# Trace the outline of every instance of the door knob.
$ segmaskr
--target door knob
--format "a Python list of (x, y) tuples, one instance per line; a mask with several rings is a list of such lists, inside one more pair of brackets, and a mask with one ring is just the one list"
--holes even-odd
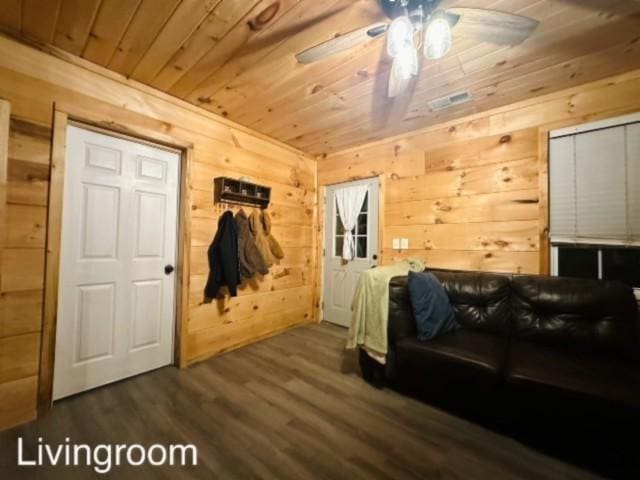
[(164, 268), (164, 270), (165, 274), (169, 275), (170, 274), (175, 270), (173, 266), (171, 265), (166, 265)]
[(376, 254), (375, 253), (372, 257), (373, 260), (377, 260), (378, 259), (378, 255)]

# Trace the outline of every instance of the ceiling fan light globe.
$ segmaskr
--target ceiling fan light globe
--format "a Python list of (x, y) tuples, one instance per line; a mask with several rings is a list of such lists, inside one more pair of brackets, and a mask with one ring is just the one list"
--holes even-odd
[(408, 80), (413, 76), (418, 75), (418, 51), (414, 48), (409, 48), (399, 52), (393, 64), (392, 70), (392, 74), (396, 76), (396, 78), (403, 80)]
[(444, 15), (437, 15), (437, 13), (428, 25), (425, 33), (424, 48), (424, 54), (426, 58), (434, 60), (442, 58), (450, 51), (452, 44), (452, 38), (451, 27)]
[(387, 52), (393, 59), (402, 51), (413, 48), (414, 44), (414, 28), (410, 19), (406, 16), (402, 16), (393, 20), (389, 27), (387, 34)]

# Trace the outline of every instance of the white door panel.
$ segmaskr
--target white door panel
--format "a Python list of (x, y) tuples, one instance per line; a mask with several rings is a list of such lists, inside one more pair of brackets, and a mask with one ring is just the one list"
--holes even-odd
[(330, 308), (335, 309), (343, 308), (347, 307), (347, 295), (345, 290), (346, 278), (346, 272), (341, 270), (334, 270), (332, 277), (333, 281), (332, 283), (332, 287), (330, 291), (333, 294), (329, 297), (333, 300), (329, 303)]
[(130, 346), (132, 350), (158, 345), (161, 339), (162, 299), (162, 282), (158, 280), (143, 281), (133, 282), (132, 299), (132, 318)]
[(154, 219), (166, 217), (166, 199), (165, 195), (153, 192), (141, 191), (138, 190), (134, 192), (135, 200), (134, 221), (134, 228), (136, 229), (135, 242), (135, 250), (134, 254), (136, 259), (145, 258), (162, 258), (164, 251), (164, 223), (154, 221)]
[[(379, 186), (377, 178), (326, 187), (325, 206), (325, 253), (324, 257), (323, 316), (324, 320), (344, 326), (349, 326), (351, 319), (351, 305), (357, 283), (362, 272), (377, 265), (378, 247), (378, 196)], [(345, 186), (367, 184), (369, 189), (360, 213), (358, 223), (353, 233), (356, 239), (357, 249), (357, 256), (351, 261), (344, 263), (341, 258), (343, 233), (337, 210), (335, 196), (335, 190)]]
[(76, 309), (73, 364), (74, 366), (112, 356), (114, 351), (115, 313), (115, 287), (114, 283), (79, 286), (75, 299), (77, 305)]
[(168, 364), (172, 362), (175, 294), (175, 277), (164, 273), (164, 265), (174, 265), (176, 260), (179, 170), (180, 158), (178, 153), (70, 126), (67, 133), (67, 155), (65, 171), (54, 384), (54, 400)]

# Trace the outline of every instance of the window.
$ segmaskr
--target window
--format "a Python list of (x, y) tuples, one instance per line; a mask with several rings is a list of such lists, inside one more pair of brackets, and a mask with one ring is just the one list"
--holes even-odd
[(640, 114), (635, 122), (590, 130), (586, 127), (574, 133), (563, 130), (553, 133), (550, 142), (550, 230), (552, 243), (579, 243), (595, 245), (640, 245)]
[[(368, 258), (368, 222), (369, 200), (369, 194), (367, 193), (363, 202), (363, 205), (360, 211), (356, 227), (351, 231), (356, 244), (356, 258), (360, 259), (364, 259)], [(337, 202), (335, 204), (334, 227), (335, 236), (334, 241), (334, 256), (341, 258), (344, 240), (344, 229), (338, 213)]]
[(549, 188), (550, 202), (550, 235), (552, 246), (552, 274), (556, 275), (622, 281), (640, 290), (640, 114), (552, 132), (550, 142)]
[(603, 245), (599, 246), (587, 245), (569, 245), (557, 244), (552, 247), (552, 273), (559, 276), (591, 278), (620, 281), (629, 285), (640, 290), (640, 248), (636, 247), (628, 248), (622, 248)]
[(586, 247), (562, 246), (557, 246), (557, 269), (556, 271), (558, 276), (589, 278), (600, 278), (599, 261), (599, 248)]

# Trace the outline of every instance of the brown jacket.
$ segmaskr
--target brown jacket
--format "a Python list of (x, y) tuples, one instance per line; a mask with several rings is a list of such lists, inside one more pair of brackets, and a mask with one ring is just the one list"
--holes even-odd
[(262, 212), (258, 210), (254, 210), (250, 216), (249, 221), (251, 231), (255, 238), (256, 245), (267, 266), (270, 267), (275, 263), (276, 259), (274, 255), (272, 254), (270, 244), (264, 228), (262, 219), (263, 217)]
[(284, 253), (279, 243), (271, 233), (271, 220), (270, 216), (267, 211), (262, 211), (262, 222), (265, 233), (268, 239), (271, 252), (276, 259), (280, 259), (284, 258)]
[(268, 272), (268, 267), (263, 257), (257, 247), (254, 237), (250, 231), (249, 220), (245, 212), (241, 209), (235, 214), (235, 219), (238, 235), (238, 257), (240, 265), (240, 271), (242, 278), (252, 278), (256, 272), (265, 276)]

